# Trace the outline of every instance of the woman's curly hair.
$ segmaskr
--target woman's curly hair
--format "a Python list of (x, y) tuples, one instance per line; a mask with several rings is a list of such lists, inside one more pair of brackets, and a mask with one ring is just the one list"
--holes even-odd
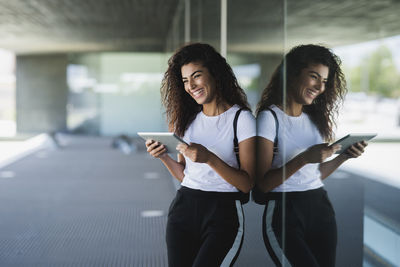
[(168, 68), (163, 77), (161, 88), (161, 97), (163, 105), (166, 109), (167, 121), (169, 126), (169, 130), (175, 132), (178, 136), (183, 136), (190, 123), (194, 120), (196, 116), (202, 109), (202, 105), (196, 103), (196, 101), (185, 91), (181, 73), (182, 66), (191, 63), (201, 63), (209, 72), (215, 81), (216, 87), (217, 103), (225, 102), (231, 105), (237, 104), (241, 107), (249, 110), (247, 98), (243, 90), (239, 85), (235, 76), (231, 68), (224, 58), (210, 45), (201, 43), (192, 43), (184, 46), (177, 50), (168, 62)]
[(261, 95), (261, 99), (257, 106), (257, 115), (268, 107), (273, 104), (278, 105), (283, 105), (284, 87), (284, 77), (286, 77), (287, 93), (286, 103), (295, 94), (295, 90), (297, 90), (296, 83), (302, 70), (312, 64), (321, 64), (327, 66), (329, 69), (328, 79), (325, 85), (325, 91), (316, 98), (311, 105), (303, 105), (303, 111), (308, 114), (324, 139), (328, 141), (332, 140), (334, 136), (333, 129), (336, 125), (335, 121), (340, 105), (343, 101), (347, 91), (345, 77), (340, 67), (341, 61), (339, 57), (334, 54), (331, 50), (323, 46), (310, 44), (308, 45), (302, 45), (292, 48), (288, 54), (284, 58), (273, 74), (271, 80)]

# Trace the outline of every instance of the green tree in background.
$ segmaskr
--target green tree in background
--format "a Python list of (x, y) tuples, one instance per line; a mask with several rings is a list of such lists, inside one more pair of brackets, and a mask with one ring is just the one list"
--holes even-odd
[(349, 80), (350, 90), (356, 92), (365, 92), (371, 94), (379, 95), (385, 97), (400, 97), (400, 75), (394, 63), (394, 60), (391, 52), (387, 47), (382, 45), (362, 60), (359, 66), (353, 68), (348, 72), (350, 75)]

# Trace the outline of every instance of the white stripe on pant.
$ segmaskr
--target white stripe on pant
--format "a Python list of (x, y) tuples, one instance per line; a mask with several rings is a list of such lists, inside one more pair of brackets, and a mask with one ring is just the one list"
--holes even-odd
[(266, 212), (264, 212), (265, 220), (264, 229), (266, 236), (264, 236), (264, 242), (269, 243), (265, 245), (270, 248), (269, 251), (270, 254), (276, 264), (280, 264), (278, 266), (290, 267), (291, 265), (290, 263), (284, 254), (279, 244), (272, 227), (272, 222), (275, 205), (276, 201), (274, 200), (269, 200), (267, 203)]
[(240, 250), (240, 248), (243, 242), (244, 230), (244, 219), (242, 206), (239, 200), (236, 200), (236, 205), (238, 216), (239, 225), (237, 235), (236, 237), (233, 245), (224, 259), (221, 265), (221, 267), (230, 266), (233, 262)]

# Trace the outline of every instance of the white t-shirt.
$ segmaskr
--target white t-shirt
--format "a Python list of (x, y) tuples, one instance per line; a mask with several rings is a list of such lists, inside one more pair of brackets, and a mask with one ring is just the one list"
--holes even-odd
[[(192, 142), (202, 145), (215, 154), (226, 163), (234, 168), (238, 168), (237, 160), (233, 148), (233, 141), (234, 137), (233, 128), (233, 122), (236, 112), (240, 107), (236, 104), (223, 113), (217, 116), (206, 116), (203, 112), (199, 112), (184, 134), (183, 140), (188, 143)], [(195, 163), (185, 156), (186, 164), (184, 171), (184, 178), (181, 184), (182, 186), (205, 191), (230, 192), (238, 192), (237, 188), (230, 184), (219, 175), (206, 163)], [(256, 136), (256, 124), (255, 119), (251, 112), (246, 110), (242, 110), (239, 116), (237, 124), (237, 137), (239, 143), (246, 139)]]
[[(279, 124), (278, 141), (278, 152), (274, 157), (271, 168), (279, 168), (303, 151), (313, 145), (323, 143), (323, 139), (318, 130), (307, 114), (303, 112), (300, 116), (296, 117), (290, 116), (273, 104), (270, 108), (276, 113)], [(279, 192), (302, 191), (315, 189), (324, 186), (320, 178), (321, 174), (319, 170), (319, 162), (312, 164), (307, 164), (300, 169), (291, 176), (282, 184), (271, 191)], [(257, 118), (257, 135), (265, 138), (273, 142), (276, 134), (276, 127), (274, 118), (270, 110), (265, 110), (260, 112)]]

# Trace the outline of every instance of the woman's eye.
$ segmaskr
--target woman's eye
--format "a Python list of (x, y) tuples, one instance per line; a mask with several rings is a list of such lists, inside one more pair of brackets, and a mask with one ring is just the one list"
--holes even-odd
[(186, 80), (181, 81), (185, 84), (186, 82), (187, 84), (187, 80)]
[(310, 76), (314, 79), (317, 79), (317, 76), (313, 75)]
[(201, 76), (202, 75), (195, 75), (194, 78), (197, 78)]

